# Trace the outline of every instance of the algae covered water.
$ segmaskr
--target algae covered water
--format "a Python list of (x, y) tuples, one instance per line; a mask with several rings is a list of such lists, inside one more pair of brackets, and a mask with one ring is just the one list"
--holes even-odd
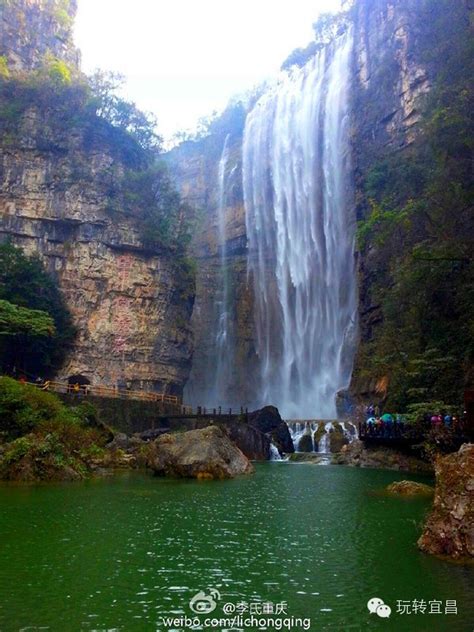
[[(471, 631), (474, 619), (474, 568), (445, 562), (419, 553), (415, 544), (431, 501), (391, 498), (375, 493), (391, 482), (408, 477), (399, 473), (305, 464), (270, 463), (258, 465), (254, 476), (223, 482), (174, 481), (133, 473), (80, 483), (36, 486), (0, 486), (0, 630), (111, 631), (186, 630), (185, 624), (167, 623), (164, 618), (205, 617), (191, 610), (190, 601), (200, 592), (217, 605), (210, 616), (223, 618), (227, 613), (268, 617), (267, 629), (303, 629), (310, 619), (310, 630)], [(367, 601), (379, 597), (393, 610), (389, 619), (368, 613)], [(238, 620), (214, 629), (266, 629), (259, 625), (243, 628)]]

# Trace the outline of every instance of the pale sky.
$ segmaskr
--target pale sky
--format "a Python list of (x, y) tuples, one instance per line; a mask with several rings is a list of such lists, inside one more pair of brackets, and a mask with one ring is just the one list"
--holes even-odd
[(312, 24), (321, 12), (339, 10), (339, 0), (80, 0), (75, 32), (76, 43), (82, 52), (83, 71), (90, 73), (97, 68), (119, 72), (127, 78), (124, 95), (142, 109), (153, 112), (158, 119), (159, 132), (168, 139), (178, 130), (193, 130), (199, 118), (223, 109), (231, 96), (246, 91), (262, 81), (275, 75), (284, 60), (294, 48), (306, 46), (312, 38)]

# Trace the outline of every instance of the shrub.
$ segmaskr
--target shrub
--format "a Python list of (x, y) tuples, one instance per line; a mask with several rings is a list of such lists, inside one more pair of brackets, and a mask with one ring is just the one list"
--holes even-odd
[(0, 433), (5, 439), (9, 440), (28, 433), (39, 423), (57, 418), (63, 411), (63, 405), (56, 396), (29, 385), (23, 385), (8, 377), (0, 377)]
[(8, 66), (7, 58), (3, 55), (4, 56), (0, 56), (0, 78), (6, 79), (9, 78), (10, 74)]
[(103, 448), (110, 439), (110, 433), (98, 424), (96, 411), (90, 403), (86, 402), (74, 408), (68, 408), (53, 394), (42, 391), (30, 385), (24, 385), (3, 376), (0, 380), (0, 435), (10, 443), (5, 446), (0, 461), (0, 477), (10, 480), (34, 481), (39, 480), (60, 480), (83, 477), (89, 470), (94, 459), (101, 458), (104, 453)]

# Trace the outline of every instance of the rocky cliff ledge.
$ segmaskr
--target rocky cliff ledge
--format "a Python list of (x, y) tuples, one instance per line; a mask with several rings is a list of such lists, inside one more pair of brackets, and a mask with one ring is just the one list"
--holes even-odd
[(67, 137), (57, 138), (49, 125), (50, 121), (31, 109), (22, 121), (18, 134), (10, 144), (2, 144), (0, 162), (0, 234), (31, 254), (37, 253), (56, 277), (74, 318), (78, 333), (74, 348), (60, 374), (60, 379), (79, 372), (95, 383), (115, 384), (120, 379), (132, 382), (133, 388), (147, 388), (179, 393), (188, 375), (192, 346), (188, 323), (192, 308), (192, 295), (180, 286), (176, 265), (168, 253), (152, 253), (141, 246), (137, 222), (123, 213), (108, 211), (108, 190), (121, 175), (124, 166), (103, 146), (86, 147), (87, 143), (81, 128), (71, 129)]
[(436, 555), (448, 556), (454, 559), (474, 559), (474, 444), (464, 444), (457, 453), (438, 458), (435, 465), (436, 483), (434, 505), (418, 544), (421, 550)]

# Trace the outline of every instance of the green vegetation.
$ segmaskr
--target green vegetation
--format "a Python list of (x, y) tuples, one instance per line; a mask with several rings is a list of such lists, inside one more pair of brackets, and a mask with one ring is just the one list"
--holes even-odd
[(55, 332), (54, 321), (46, 312), (38, 310), (32, 310), (15, 305), (7, 301), (0, 300), (0, 335), (5, 336), (11, 336), (24, 335), (36, 337), (37, 336), (52, 336)]
[(120, 74), (100, 71), (96, 71), (88, 80), (88, 99), (87, 106), (92, 112), (93, 116), (106, 122), (111, 126), (132, 138), (146, 155), (147, 161), (153, 160), (161, 152), (162, 140), (156, 131), (157, 122), (153, 114), (141, 112), (135, 104), (120, 97), (117, 92), (123, 86), (124, 78)]
[(109, 189), (110, 204), (108, 208), (110, 212), (123, 212), (141, 219), (140, 230), (141, 239), (145, 247), (152, 249), (169, 249), (179, 256), (184, 257), (191, 238), (190, 229), (191, 208), (182, 201), (172, 182), (167, 165), (163, 161), (157, 160), (148, 167), (141, 170), (127, 170), (120, 181), (113, 187)]
[(0, 377), (0, 441), (6, 442), (2, 447), (0, 459), (0, 478), (26, 481), (75, 479), (85, 476), (93, 464), (94, 460), (103, 457), (103, 447), (110, 438), (110, 433), (98, 425), (95, 411), (91, 405), (86, 403), (73, 408), (66, 407), (55, 395), (40, 390), (33, 386), (23, 385), (7, 377)]
[(53, 9), (53, 16), (55, 20), (63, 30), (68, 30), (72, 27), (73, 23), (73, 19), (69, 13), (70, 9), (70, 0), (57, 0), (57, 4)]
[(60, 365), (75, 334), (72, 319), (54, 280), (45, 270), (40, 260), (36, 257), (28, 257), (19, 249), (10, 244), (2, 244), (0, 248), (0, 336), (0, 364), (3, 372), (22, 371), (36, 375), (49, 375)]
[(421, 60), (431, 69), (435, 80), (428, 98), (417, 139), (406, 149), (373, 163), (365, 174), (365, 190), (371, 206), (358, 231), (359, 246), (372, 271), (370, 291), (371, 304), (381, 311), (381, 323), (376, 327), (373, 339), (363, 347), (357, 370), (361, 374), (391, 377), (387, 406), (394, 410), (405, 410), (414, 405), (424, 405), (435, 409), (460, 404), (465, 383), (470, 379), (474, 358), (474, 275), (473, 271), (474, 229), (472, 166), (473, 152), (473, 91), (471, 79), (474, 72), (474, 54), (469, 22), (461, 2), (456, 5), (444, 0), (436, 4), (423, 0), (417, 14), (422, 26), (418, 44), (425, 57)]
[(0, 78), (7, 79), (9, 78), (10, 74), (8, 66), (8, 62), (6, 56), (2, 55), (4, 56), (0, 56)]
[[(181, 200), (173, 185), (166, 166), (161, 157), (162, 139), (156, 132), (156, 122), (153, 117), (140, 111), (136, 105), (121, 98), (117, 94), (123, 79), (117, 74), (98, 72), (88, 80), (75, 76), (65, 63), (52, 57), (46, 57), (42, 68), (35, 72), (10, 78), (0, 75), (0, 131), (4, 144), (14, 144), (21, 133), (25, 115), (30, 109), (36, 112), (40, 121), (34, 139), (39, 152), (61, 155), (69, 151), (68, 139), (74, 130), (82, 140), (84, 154), (88, 155), (92, 150), (103, 151), (104, 147), (124, 166), (124, 170), (116, 170), (113, 177), (104, 178), (105, 193), (109, 198), (108, 210), (129, 214), (136, 218), (144, 245), (151, 249), (169, 249), (179, 257), (184, 256), (189, 240), (191, 211)], [(87, 162), (78, 165), (71, 175), (86, 179), (90, 176)]]
[(47, 73), (48, 78), (55, 84), (62, 85), (70, 85), (72, 81), (72, 72), (69, 66), (63, 61), (49, 55), (45, 58), (44, 67), (44, 72)]

